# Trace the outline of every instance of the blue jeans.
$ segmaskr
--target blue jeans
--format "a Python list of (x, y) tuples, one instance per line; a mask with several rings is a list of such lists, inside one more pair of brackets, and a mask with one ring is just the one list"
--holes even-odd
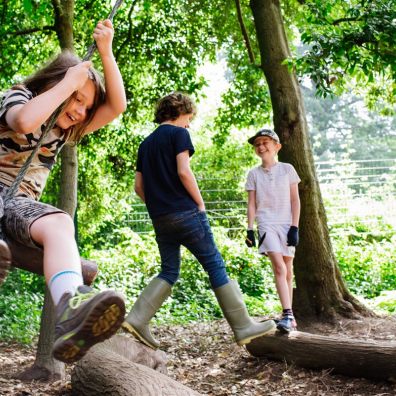
[(210, 226), (205, 212), (196, 209), (187, 211), (168, 214), (152, 220), (155, 231), (157, 244), (159, 248), (161, 259), (161, 271), (158, 277), (163, 279), (172, 285), (176, 282), (179, 276), (181, 260), (180, 249), (181, 245), (185, 246), (198, 260), (208, 274), (211, 285), (213, 289), (217, 288), (229, 282), (224, 262), (215, 244)]

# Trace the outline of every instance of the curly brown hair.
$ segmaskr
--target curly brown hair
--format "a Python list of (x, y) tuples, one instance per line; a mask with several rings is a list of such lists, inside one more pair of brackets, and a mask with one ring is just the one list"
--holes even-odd
[(154, 122), (159, 124), (163, 122), (177, 119), (180, 115), (189, 114), (196, 114), (196, 108), (194, 103), (192, 99), (187, 95), (181, 92), (172, 92), (172, 93), (161, 98), (157, 103), (155, 110), (155, 117)]

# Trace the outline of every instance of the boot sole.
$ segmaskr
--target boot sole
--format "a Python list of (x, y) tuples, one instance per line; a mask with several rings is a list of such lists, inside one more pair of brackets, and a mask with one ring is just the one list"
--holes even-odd
[(277, 329), (280, 333), (285, 334), (289, 334), (290, 332), (297, 331), (297, 327), (293, 327), (287, 328), (277, 325)]
[(114, 294), (111, 296), (103, 296), (103, 299), (96, 302), (80, 325), (76, 328), (60, 337), (54, 342), (53, 353), (54, 358), (65, 363), (72, 363), (81, 359), (92, 346), (109, 338), (117, 332), (123, 322), (125, 314), (125, 304), (123, 299), (120, 295)]
[(275, 322), (271, 320), (271, 327), (265, 331), (256, 335), (236, 341), (237, 343), (237, 345), (242, 346), (250, 343), (253, 339), (258, 338), (267, 334), (274, 330), (276, 327), (276, 326)]
[(149, 347), (154, 350), (158, 350), (158, 346), (153, 345), (146, 340), (131, 324), (125, 321), (122, 324), (122, 328), (132, 335), (139, 341), (145, 345)]
[(11, 253), (7, 244), (4, 240), (0, 240), (0, 285), (3, 283), (8, 273), (8, 271), (11, 265), (11, 259), (12, 261)]
[(289, 334), (292, 329), (293, 328), (288, 328), (281, 326), (277, 325), (277, 330), (282, 333), (285, 334)]

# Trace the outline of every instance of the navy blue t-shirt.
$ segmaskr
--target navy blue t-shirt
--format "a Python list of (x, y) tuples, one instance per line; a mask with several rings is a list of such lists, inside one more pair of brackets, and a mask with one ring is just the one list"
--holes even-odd
[(166, 214), (189, 210), (197, 208), (197, 204), (193, 200), (183, 185), (177, 173), (177, 165), (176, 156), (183, 151), (189, 150), (189, 155), (192, 156), (195, 151), (188, 131), (184, 128), (166, 124), (161, 125), (143, 141), (139, 147), (136, 170), (143, 174), (144, 190), (146, 205), (151, 218), (156, 218)]

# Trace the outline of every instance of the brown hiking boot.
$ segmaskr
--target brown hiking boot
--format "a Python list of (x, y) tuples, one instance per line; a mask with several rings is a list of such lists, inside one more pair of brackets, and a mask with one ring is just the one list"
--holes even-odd
[(55, 340), (53, 350), (53, 356), (58, 360), (68, 363), (72, 363), (82, 358), (91, 347), (97, 343), (109, 338), (116, 333), (124, 320), (125, 312), (125, 305), (123, 296), (121, 294), (111, 290), (101, 292), (97, 292), (87, 286), (80, 286), (74, 296), (69, 293), (65, 293), (56, 307), (56, 311), (57, 317), (55, 331)]
[(4, 240), (0, 239), (0, 285), (2, 284), (6, 277), (8, 273), (8, 271), (11, 265), (11, 253), (9, 249), (8, 245)]

